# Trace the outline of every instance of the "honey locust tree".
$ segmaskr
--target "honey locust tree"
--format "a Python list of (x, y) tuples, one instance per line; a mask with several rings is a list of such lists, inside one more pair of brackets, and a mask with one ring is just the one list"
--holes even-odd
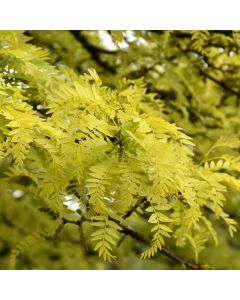
[(240, 268), (240, 241), (238, 232), (240, 213), (240, 155), (240, 88), (240, 32), (234, 31), (65, 31), (0, 31), (0, 255), (0, 269), (236, 269)]

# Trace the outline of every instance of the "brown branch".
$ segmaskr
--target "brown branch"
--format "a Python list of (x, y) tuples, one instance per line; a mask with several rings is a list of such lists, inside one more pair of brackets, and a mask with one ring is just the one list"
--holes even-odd
[[(185, 262), (183, 259), (172, 253), (168, 250), (165, 248), (163, 248), (159, 251), (169, 258), (179, 264), (189, 268), (192, 269), (197, 270), (199, 269), (199, 265), (193, 263)], [(126, 226), (121, 224), (119, 224), (123, 229), (123, 233), (124, 233), (139, 241), (149, 245), (149, 241), (145, 238), (140, 235), (136, 232), (132, 230)], [(117, 222), (116, 219), (115, 222)]]
[(136, 209), (140, 206), (141, 202), (145, 200), (145, 198), (141, 199), (139, 199), (133, 207), (122, 216), (122, 218), (126, 219), (126, 218), (130, 217), (133, 212), (135, 212)]
[(200, 74), (201, 74), (206, 77), (213, 81), (214, 82), (219, 85), (224, 89), (229, 91), (231, 93), (239, 97), (240, 97), (240, 92), (238, 92), (233, 89), (224, 82), (219, 80), (215, 78), (211, 75), (202, 70), (200, 70)]
[[(187, 268), (191, 269), (196, 270), (200, 269), (200, 266), (197, 264), (186, 262), (183, 259), (172, 253), (168, 250), (165, 248), (163, 248), (159, 251), (163, 254), (175, 262)], [(123, 231), (122, 232), (126, 235), (128, 235), (135, 239), (148, 245), (151, 243), (145, 238), (146, 237), (141, 236), (138, 232), (134, 231), (128, 227), (117, 220), (110, 218), (108, 218), (115, 222), (122, 227)]]
[[(232, 94), (236, 95), (238, 97), (237, 104), (238, 106), (240, 103), (240, 91), (237, 91), (232, 88), (223, 81), (217, 79), (205, 71), (200, 67), (197, 64), (196, 67), (199, 71), (201, 75), (211, 80), (220, 86), (220, 87), (229, 92)], [(211, 63), (210, 62), (207, 56), (203, 55), (201, 55), (201, 56), (208, 65), (210, 67), (216, 70), (221, 70), (219, 71), (224, 72), (221, 68), (218, 68)], [(199, 53), (192, 49), (182, 49), (182, 48), (179, 43), (178, 46), (184, 56), (185, 53), (193, 53), (198, 55), (199, 57)]]
[[(105, 48), (100, 47), (96, 45), (90, 43), (85, 39), (84, 38), (84, 42), (86, 42), (89, 49), (94, 50), (92, 51), (97, 51), (104, 54), (115, 54), (119, 52), (119, 50), (109, 50)], [(71, 33), (75, 38), (78, 41), (82, 44), (83, 39), (80, 36), (80, 30), (70, 30)]]
[[(159, 251), (163, 254), (178, 264), (190, 269), (197, 270), (201, 267), (197, 264), (187, 262), (183, 259), (167, 250), (166, 248), (163, 248)], [(108, 218), (118, 224), (123, 229), (122, 232), (123, 233), (130, 236), (135, 239), (148, 245), (150, 244), (150, 243), (146, 238), (142, 236), (137, 232), (131, 229), (127, 226), (123, 224), (119, 221), (115, 219), (111, 218)], [(69, 220), (65, 219), (67, 218), (62, 218), (63, 224), (67, 224), (68, 223), (73, 224), (79, 226), (81, 226), (83, 222), (88, 221), (90, 221), (89, 220), (82, 216), (81, 218), (75, 221)], [(47, 212), (55, 218), (58, 214), (54, 213), (47, 208), (41, 208), (38, 210), (42, 211)]]
[(109, 51), (105, 49), (101, 48), (99, 48), (90, 43), (86, 37), (77, 30), (71, 30), (72, 35), (76, 38), (89, 53), (94, 61), (101, 67), (109, 72), (113, 74), (116, 74), (116, 72), (115, 68), (110, 66), (105, 62), (101, 60), (100, 55), (101, 53), (114, 54), (114, 52), (113, 51)]

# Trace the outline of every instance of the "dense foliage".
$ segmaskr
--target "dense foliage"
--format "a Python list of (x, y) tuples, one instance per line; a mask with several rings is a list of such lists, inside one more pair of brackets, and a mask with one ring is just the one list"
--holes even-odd
[(240, 203), (240, 108), (240, 33), (236, 31), (6, 31), (0, 31), (0, 189), (1, 193), (0, 210), (0, 269), (35, 269), (203, 269), (240, 269), (239, 233)]

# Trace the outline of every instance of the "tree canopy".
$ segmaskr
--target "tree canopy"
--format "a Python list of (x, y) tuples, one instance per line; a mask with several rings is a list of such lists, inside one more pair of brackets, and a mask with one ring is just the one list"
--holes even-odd
[(0, 269), (240, 269), (240, 240), (239, 236), (240, 198), (240, 31), (153, 31), (149, 30), (133, 31), (0, 31)]

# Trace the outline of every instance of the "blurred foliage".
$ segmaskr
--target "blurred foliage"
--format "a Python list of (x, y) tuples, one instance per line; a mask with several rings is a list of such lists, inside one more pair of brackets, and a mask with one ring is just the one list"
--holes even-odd
[(240, 31), (115, 31), (67, 31), (0, 31), (0, 189), (1, 193), (0, 210), (0, 269), (14, 268), (21, 269), (184, 269), (189, 268), (212, 269), (240, 269), (240, 180), (239, 176), (240, 170)]

